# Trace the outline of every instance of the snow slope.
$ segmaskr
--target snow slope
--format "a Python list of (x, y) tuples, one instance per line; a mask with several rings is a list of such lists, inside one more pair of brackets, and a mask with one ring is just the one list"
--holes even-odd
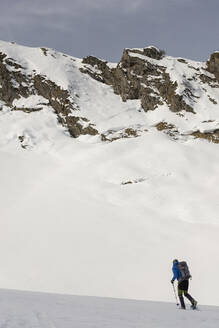
[[(218, 244), (218, 180), (219, 174), (217, 145), (198, 141), (191, 141), (184, 143), (176, 143), (157, 132), (138, 138), (122, 140), (107, 144), (91, 143), (80, 140), (73, 140), (60, 131), (58, 141), (48, 149), (45, 136), (45, 143), (41, 150), (1, 150), (0, 174), (1, 186), (0, 190), (1, 208), (0, 250), (1, 266), (0, 285), (5, 288), (45, 291), (64, 293), (171, 301), (172, 291), (170, 283), (172, 259), (178, 257), (188, 260), (193, 276), (192, 291), (200, 303), (219, 304), (218, 295), (213, 277), (219, 275)], [(132, 184), (121, 184), (130, 180), (137, 182)]]
[[(81, 109), (77, 114), (86, 117), (96, 124), (100, 132), (112, 129), (118, 132), (124, 127), (139, 126), (143, 129), (139, 137), (102, 143), (99, 136), (82, 136), (77, 139), (70, 138), (65, 128), (58, 124), (54, 111), (47, 104), (41, 105), (43, 110), (29, 114), (21, 111), (13, 111), (3, 104), (0, 113), (0, 226), (0, 253), (1, 263), (0, 286), (6, 288), (74, 294), (169, 301), (173, 298), (170, 282), (172, 258), (186, 259), (192, 272), (191, 293), (202, 304), (219, 305), (219, 298), (214, 279), (219, 275), (218, 245), (219, 225), (218, 217), (219, 205), (219, 161), (218, 144), (183, 136), (177, 141), (158, 131), (153, 125), (165, 119), (176, 124), (185, 132), (204, 124), (202, 120), (215, 120), (206, 124), (218, 125), (218, 112), (213, 106), (211, 111), (202, 110), (196, 115), (187, 112), (183, 118), (171, 112), (164, 106), (150, 113), (143, 112), (138, 100), (122, 102), (120, 96), (115, 95), (111, 87), (98, 82), (78, 70), (82, 61), (50, 50), (46, 57), (41, 50), (1, 43), (4, 51), (21, 62), (27, 73), (34, 69), (58, 84), (72, 91), (71, 96)], [(42, 99), (37, 97), (29, 99), (17, 99), (19, 106), (38, 106)]]
[(19, 328), (17, 327), (28, 328), (32, 327), (39, 328), (89, 328), (93, 327), (98, 328), (154, 328), (169, 328), (176, 327), (181, 328), (185, 327), (202, 328), (218, 328), (219, 312), (217, 307), (201, 306), (200, 311), (196, 311), (190, 310), (186, 311), (177, 309), (173, 303), (150, 302), (142, 301), (103, 298), (46, 294), (13, 291), (1, 290), (0, 293), (1, 302), (0, 315), (0, 327), (11, 328)]

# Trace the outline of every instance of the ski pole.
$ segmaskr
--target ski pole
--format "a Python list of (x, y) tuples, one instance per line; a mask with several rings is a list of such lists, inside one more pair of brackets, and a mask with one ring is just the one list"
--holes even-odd
[(176, 305), (179, 306), (179, 305), (177, 297), (175, 287), (173, 282), (172, 284), (173, 288), (176, 301)]

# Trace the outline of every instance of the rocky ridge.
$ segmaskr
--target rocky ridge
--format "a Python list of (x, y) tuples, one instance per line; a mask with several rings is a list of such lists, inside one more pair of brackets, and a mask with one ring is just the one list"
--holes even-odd
[[(102, 141), (112, 141), (122, 138), (136, 137), (148, 131), (148, 127), (155, 128), (159, 131), (165, 132), (169, 137), (176, 139), (182, 136), (191, 136), (195, 138), (203, 138), (215, 143), (219, 143), (219, 116), (217, 115), (219, 98), (219, 52), (214, 52), (206, 63), (200, 63), (180, 58), (167, 57), (164, 52), (154, 47), (149, 47), (141, 49), (125, 49), (119, 63), (115, 65), (91, 56), (78, 61), (71, 74), (90, 78), (100, 85), (104, 84), (113, 89), (114, 93), (120, 97), (123, 103), (130, 101), (139, 101), (140, 107), (135, 110), (144, 113), (143, 121), (138, 124), (132, 125), (123, 124), (123, 127), (113, 128), (105, 130), (101, 129), (91, 115), (83, 115), (83, 105), (77, 92), (77, 79), (65, 86), (51, 78), (45, 68), (43, 72), (33, 68), (34, 59), (27, 66), (27, 61), (11, 56), (9, 52), (16, 53), (16, 45), (10, 44), (8, 53), (0, 48), (0, 94), (1, 108), (8, 108), (12, 111), (22, 111), (30, 115), (34, 112), (41, 111), (46, 107), (54, 111), (60, 124), (65, 127), (71, 136), (75, 138), (81, 135), (98, 135)], [(59, 65), (60, 57), (66, 62), (64, 69), (71, 67), (77, 59), (46, 48), (34, 49), (44, 66), (48, 64), (48, 70), (51, 61), (55, 65)], [(171, 113), (171, 119), (165, 119), (163, 115), (157, 115), (153, 124), (146, 125), (147, 117), (160, 113), (164, 109)], [(182, 129), (179, 125), (183, 122), (184, 127), (191, 118), (195, 122), (194, 126)], [(30, 97), (35, 97), (35, 103), (28, 102), (28, 106), (23, 104), (21, 100), (34, 99)], [(196, 129), (198, 120), (200, 124)]]
[(93, 67), (98, 67), (101, 73), (97, 74), (90, 69), (81, 69), (81, 71), (87, 73), (95, 79), (96, 79), (112, 86), (116, 94), (120, 95), (123, 101), (130, 99), (140, 99), (142, 107), (145, 112), (156, 109), (159, 105), (163, 105), (165, 101), (173, 112), (179, 112), (185, 110), (193, 113), (193, 108), (186, 104), (182, 96), (176, 94), (177, 83), (171, 81), (169, 74), (166, 71), (164, 66), (157, 64), (135, 55), (136, 54), (142, 55), (159, 61), (163, 56), (161, 51), (153, 47), (140, 50), (125, 49), (121, 60), (117, 67), (110, 70), (108, 67), (106, 62), (102, 62), (94, 57), (88, 57), (83, 60), (83, 64), (88, 64)]
[[(153, 111), (163, 105), (167, 105), (169, 110), (182, 117), (185, 116), (185, 112), (189, 112), (195, 115), (198, 111), (197, 101), (202, 98), (200, 93), (207, 94), (208, 100), (216, 106), (218, 105), (218, 99), (219, 93), (217, 90), (217, 100), (209, 95), (205, 86), (218, 90), (219, 86), (219, 53), (212, 54), (209, 61), (193, 66), (191, 62), (181, 58), (175, 59), (181, 67), (181, 85), (175, 80), (171, 79), (171, 75), (167, 68), (164, 52), (154, 47), (149, 47), (142, 49), (125, 49), (120, 62), (116, 67), (110, 69), (106, 62), (94, 57), (90, 56), (83, 59), (84, 66), (81, 70), (81, 72), (88, 74), (94, 79), (98, 81), (112, 86), (116, 94), (120, 95), (123, 101), (136, 99), (140, 99), (142, 108), (146, 112)], [(219, 142), (218, 133), (218, 127), (215, 130), (206, 132), (194, 131), (190, 134), (196, 137), (203, 138), (216, 143)], [(178, 132), (177, 128), (172, 125), (162, 121), (155, 125), (159, 131), (165, 131), (171, 136), (177, 136)], [(189, 76), (186, 75), (186, 69), (189, 69)], [(196, 83), (196, 88), (194, 88), (192, 81)], [(181, 89), (180, 94), (176, 89)]]
[[(59, 122), (68, 129), (69, 132), (72, 137), (77, 137), (82, 134), (87, 134), (94, 135), (98, 133), (91, 123), (84, 127), (83, 124), (89, 122), (86, 118), (71, 114), (78, 111), (78, 108), (70, 94), (69, 90), (65, 90), (44, 75), (37, 74), (34, 70), (30, 73), (25, 73), (25, 67), (23, 67), (12, 58), (8, 58), (6, 54), (0, 52), (0, 100), (13, 111), (22, 111), (29, 113), (42, 110), (44, 108), (40, 105), (50, 106), (56, 114)], [(36, 107), (20, 107), (15, 104), (15, 100), (22, 98), (27, 98), (34, 95), (41, 96), (47, 101)], [(41, 48), (44, 55), (47, 56), (47, 52), (45, 48)]]

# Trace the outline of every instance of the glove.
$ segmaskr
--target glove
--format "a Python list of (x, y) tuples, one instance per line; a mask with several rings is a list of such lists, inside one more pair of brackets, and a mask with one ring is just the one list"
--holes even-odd
[(172, 279), (171, 282), (172, 285), (174, 283), (174, 279)]

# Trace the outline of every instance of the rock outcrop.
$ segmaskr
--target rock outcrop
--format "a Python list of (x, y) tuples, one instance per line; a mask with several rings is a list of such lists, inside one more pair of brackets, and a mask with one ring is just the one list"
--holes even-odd
[[(37, 74), (34, 71), (30, 74), (26, 75), (23, 73), (24, 69), (21, 65), (10, 58), (8, 58), (6, 54), (0, 52), (0, 99), (9, 107), (13, 110), (20, 110), (29, 113), (42, 110), (42, 107), (35, 108), (33, 107), (18, 107), (13, 105), (14, 100), (22, 97), (27, 98), (32, 95), (38, 95), (48, 100), (48, 106), (52, 107), (57, 115), (58, 121), (67, 128), (72, 137), (77, 137), (82, 134), (95, 135), (99, 133), (87, 119), (73, 114), (78, 110), (68, 90), (63, 89), (55, 83), (47, 79), (45, 76)], [(47, 52), (43, 47), (44, 56)]]
[(208, 71), (213, 74), (214, 74), (217, 80), (219, 81), (219, 52), (214, 52), (216, 53), (211, 54), (210, 59), (207, 63)]
[[(117, 67), (111, 69), (107, 66), (107, 62), (102, 61), (96, 58), (91, 56), (84, 58), (83, 62), (84, 66), (81, 71), (88, 74), (96, 80), (112, 86), (116, 94), (120, 95), (123, 101), (130, 99), (140, 99), (142, 107), (145, 111), (154, 110), (160, 105), (167, 103), (173, 112), (179, 112), (183, 110), (190, 112), (193, 112), (193, 108), (184, 101), (183, 96), (176, 93), (177, 83), (171, 81), (169, 74), (166, 71), (165, 67), (159, 64), (159, 60), (163, 58), (164, 52), (154, 47), (148, 47), (150, 48), (138, 49), (125, 49), (122, 57)], [(155, 59), (154, 63), (148, 59)]]
[(13, 101), (18, 98), (22, 96), (23, 97), (28, 97), (28, 95), (32, 92), (29, 89), (28, 85), (30, 84), (30, 80), (28, 77), (21, 73), (21, 71), (23, 67), (17, 63), (12, 59), (8, 59), (6, 54), (2, 53), (0, 53), (0, 86), (1, 84), (0, 93), (0, 99), (6, 103), (7, 105), (12, 106)]

